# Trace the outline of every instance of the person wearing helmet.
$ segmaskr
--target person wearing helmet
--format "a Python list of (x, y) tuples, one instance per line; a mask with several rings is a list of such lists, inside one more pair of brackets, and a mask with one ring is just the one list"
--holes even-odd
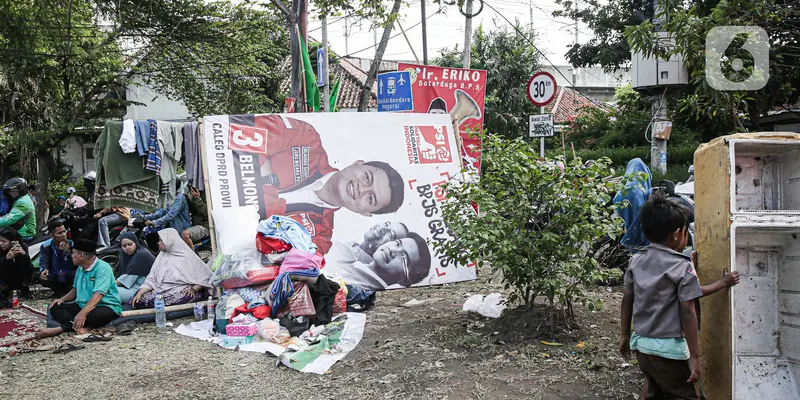
[(84, 187), (87, 193), (87, 201), (92, 202), (94, 198), (95, 191), (96, 177), (96, 171), (89, 171), (83, 178), (84, 183)]
[(67, 205), (71, 208), (82, 208), (88, 204), (86, 200), (77, 194), (77, 190), (73, 187), (69, 187), (67, 190)]
[(14, 228), (26, 241), (32, 239), (36, 234), (36, 217), (34, 204), (28, 192), (28, 183), (22, 178), (17, 177), (9, 179), (4, 185), (3, 188), (4, 195), (8, 197), (9, 202), (13, 204), (11, 209), (8, 214), (0, 218), (0, 228)]

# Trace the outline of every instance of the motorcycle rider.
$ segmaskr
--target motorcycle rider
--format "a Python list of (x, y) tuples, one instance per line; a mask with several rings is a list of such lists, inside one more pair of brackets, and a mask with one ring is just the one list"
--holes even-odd
[(28, 192), (28, 185), (25, 179), (18, 177), (7, 180), (3, 187), (3, 193), (13, 205), (10, 211), (4, 216), (0, 218), (0, 228), (12, 228), (18, 231), (25, 241), (31, 241), (36, 235), (36, 217), (34, 204)]

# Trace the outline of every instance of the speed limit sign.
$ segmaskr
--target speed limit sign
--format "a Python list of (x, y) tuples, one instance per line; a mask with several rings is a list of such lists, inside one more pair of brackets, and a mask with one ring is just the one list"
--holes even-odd
[(552, 74), (543, 71), (535, 73), (530, 79), (527, 88), (528, 97), (534, 105), (542, 107), (553, 101), (557, 92), (557, 86), (556, 81)]

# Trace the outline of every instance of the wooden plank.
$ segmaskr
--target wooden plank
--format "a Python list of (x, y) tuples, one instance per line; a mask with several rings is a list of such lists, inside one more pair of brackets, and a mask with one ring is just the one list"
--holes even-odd
[[(145, 309), (138, 309), (134, 310), (124, 311), (119, 316), (125, 318), (129, 317), (145, 315), (155, 314), (155, 308), (147, 308)], [(177, 305), (169, 306), (165, 307), (165, 312), (182, 311), (182, 310), (193, 309), (195, 304), (201, 304), (205, 306), (207, 303), (207, 299), (202, 301), (193, 303)], [(218, 300), (212, 300), (212, 304), (217, 304)]]

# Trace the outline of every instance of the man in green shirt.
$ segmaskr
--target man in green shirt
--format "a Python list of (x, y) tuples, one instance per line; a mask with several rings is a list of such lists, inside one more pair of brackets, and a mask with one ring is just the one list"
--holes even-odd
[(103, 327), (116, 319), (121, 312), (121, 303), (112, 268), (105, 262), (95, 257), (96, 245), (92, 240), (78, 239), (73, 246), (72, 257), (74, 264), (80, 267), (76, 272), (73, 289), (62, 297), (53, 301), (50, 306), (50, 313), (53, 319), (62, 325), (58, 327), (41, 329), (35, 337), (40, 338), (54, 336), (73, 330), (79, 334), (88, 333), (91, 329)]
[(36, 224), (35, 207), (32, 199), (28, 194), (28, 183), (22, 178), (16, 177), (8, 180), (3, 187), (3, 191), (7, 196), (12, 204), (12, 208), (7, 215), (0, 217), (0, 228), (14, 228), (26, 241), (31, 239), (37, 235), (36, 230)]

